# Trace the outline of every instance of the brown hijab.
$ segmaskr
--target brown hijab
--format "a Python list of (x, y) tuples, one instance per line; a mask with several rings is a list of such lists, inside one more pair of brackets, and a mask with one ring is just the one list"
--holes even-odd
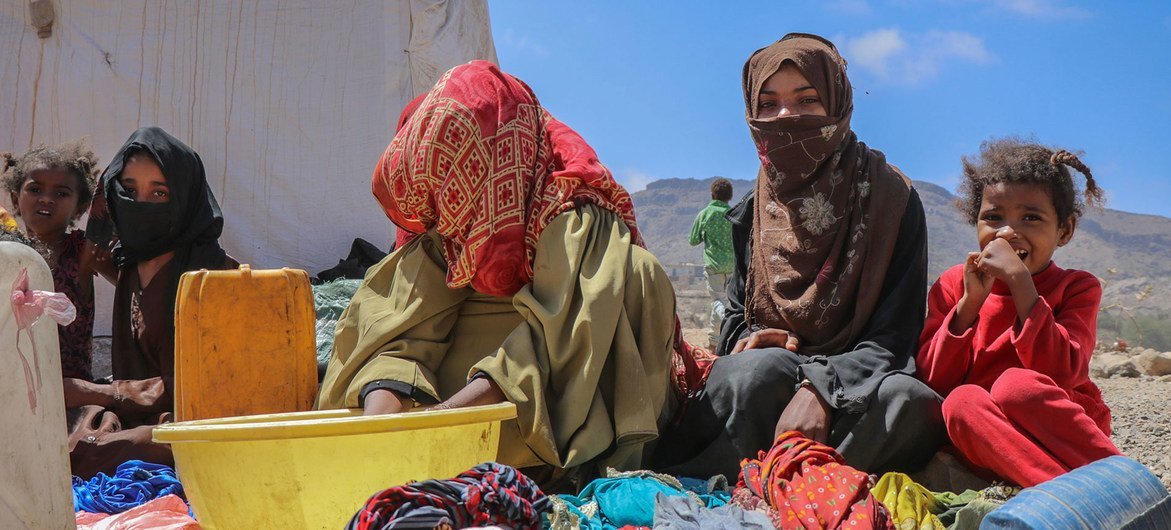
[[(754, 220), (751, 234), (753, 251), (748, 271), (746, 317), (755, 330), (761, 327), (783, 329), (798, 334), (803, 353), (834, 355), (853, 347), (877, 306), (911, 189), (909, 179), (885, 161), (884, 155), (859, 141), (849, 127), (854, 103), (844, 61), (831, 42), (815, 35), (791, 34), (752, 55), (743, 68), (743, 83), (747, 120), (762, 163), (756, 182)], [(793, 116), (757, 119), (757, 100), (764, 81), (786, 64), (796, 66), (817, 91), (829, 116)]]

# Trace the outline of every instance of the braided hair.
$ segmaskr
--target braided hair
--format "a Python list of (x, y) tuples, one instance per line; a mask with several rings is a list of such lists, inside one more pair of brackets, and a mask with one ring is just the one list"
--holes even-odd
[[(1040, 186), (1046, 190), (1051, 198), (1060, 222), (1065, 223), (1080, 218), (1086, 206), (1100, 207), (1105, 201), (1104, 191), (1098, 186), (1089, 167), (1084, 164), (1076, 154), (1063, 149), (1056, 149), (1034, 142), (1011, 137), (983, 141), (978, 158), (963, 156), (963, 178), (958, 190), (957, 206), (962, 210), (970, 224), (976, 225), (985, 187), (997, 184), (1028, 184)], [(1084, 190), (1078, 187), (1071, 176), (1070, 167), (1082, 174), (1085, 179)]]

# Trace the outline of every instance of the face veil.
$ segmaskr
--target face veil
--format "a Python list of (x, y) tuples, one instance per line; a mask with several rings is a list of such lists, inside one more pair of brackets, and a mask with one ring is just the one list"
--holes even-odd
[[(899, 231), (899, 222), (889, 222), (904, 211), (910, 194), (910, 181), (885, 161), (884, 155), (860, 142), (849, 127), (853, 109), (852, 90), (846, 74), (846, 64), (830, 41), (812, 35), (792, 34), (754, 53), (745, 64), (743, 78), (746, 117), (761, 163), (756, 183), (751, 241), (753, 249), (746, 282), (746, 315), (751, 326), (789, 330), (799, 335), (803, 352), (814, 354), (836, 354), (851, 347), (875, 310)], [(765, 80), (788, 64), (798, 69), (817, 91), (826, 108), (828, 116), (791, 116), (757, 119), (757, 100)]]

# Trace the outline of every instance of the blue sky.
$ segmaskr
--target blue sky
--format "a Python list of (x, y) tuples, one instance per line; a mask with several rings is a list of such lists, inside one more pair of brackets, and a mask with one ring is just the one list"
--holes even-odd
[(822, 34), (835, 42), (849, 63), (848, 72), (855, 89), (854, 129), (865, 143), (886, 152), (888, 159), (914, 179), (931, 181), (953, 190), (958, 181), (961, 155), (976, 153), (982, 140), (1010, 134), (1033, 136), (1044, 143), (1085, 151), (1084, 159), (1108, 194), (1109, 208), (1171, 216), (1171, 96), (1171, 1), (1079, 2), (1056, 0), (845, 0), (816, 2), (552, 1), (489, 0), (489, 9), (500, 65), (528, 83), (551, 112), (583, 134), (622, 183), (634, 191), (659, 178), (754, 177), (758, 164), (745, 124), (740, 79), (743, 62), (754, 51), (793, 31)]

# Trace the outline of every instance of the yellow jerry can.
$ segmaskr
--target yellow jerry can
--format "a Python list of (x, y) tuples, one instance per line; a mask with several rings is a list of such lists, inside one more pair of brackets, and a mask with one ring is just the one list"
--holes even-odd
[(196, 420), (248, 415), (307, 411), (312, 407), (317, 389), (317, 379), (314, 305), (308, 274), (304, 271), (285, 268), (278, 270), (253, 270), (246, 263), (237, 270), (219, 271), (202, 270), (185, 273), (180, 278), (175, 309), (175, 414), (178, 421)]

